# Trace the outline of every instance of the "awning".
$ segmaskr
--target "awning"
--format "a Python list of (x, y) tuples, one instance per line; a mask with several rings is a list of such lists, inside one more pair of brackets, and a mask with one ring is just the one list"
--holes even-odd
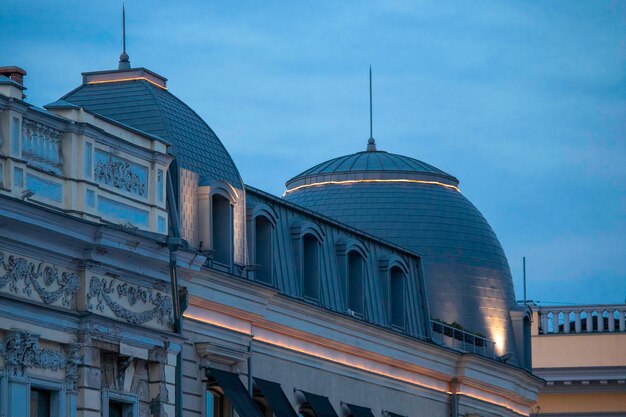
[(303, 391), (301, 391), (314, 413), (316, 417), (339, 417), (335, 411), (329, 401), (327, 397), (322, 396), (310, 393)]
[(257, 386), (258, 386), (273, 412), (276, 417), (298, 417), (281, 387), (280, 383), (277, 383), (254, 377)]
[(374, 417), (374, 416), (370, 408), (368, 408), (351, 404), (345, 403), (345, 404), (349, 409), (354, 417)]
[(230, 401), (233, 407), (240, 416), (251, 417), (263, 417), (263, 415), (251, 397), (239, 378), (238, 374), (233, 373), (212, 368), (209, 367), (210, 374), (214, 377), (220, 387), (223, 391), (225, 395)]

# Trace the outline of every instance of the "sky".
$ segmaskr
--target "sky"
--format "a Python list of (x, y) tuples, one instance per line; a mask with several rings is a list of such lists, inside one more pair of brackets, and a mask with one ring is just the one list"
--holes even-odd
[[(546, 304), (626, 303), (626, 1), (499, 2), (495, 1), (341, 1), (290, 2), (260, 1), (126, 1), (127, 49), (133, 66), (144, 66), (168, 78), (168, 89), (195, 110), (216, 132), (232, 156), (246, 183), (281, 196), (285, 181), (308, 168), (327, 159), (364, 150), (369, 133), (368, 67), (373, 66), (374, 134), (379, 149), (423, 160), (459, 178), (461, 191), (481, 210), (496, 232), (509, 259), (518, 298), (522, 298), (522, 256), (527, 258), (528, 298)], [(121, 48), (121, 1), (0, 1), (0, 65), (18, 65), (26, 69), (27, 102), (40, 106), (52, 102), (81, 83), (81, 72), (116, 68)]]

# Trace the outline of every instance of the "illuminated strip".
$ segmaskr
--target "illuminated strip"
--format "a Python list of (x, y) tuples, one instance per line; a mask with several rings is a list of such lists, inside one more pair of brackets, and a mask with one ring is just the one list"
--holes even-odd
[[(219, 327), (245, 334), (252, 337), (254, 340), (284, 349), (307, 355), (371, 373), (414, 385), (449, 395), (453, 392), (437, 386), (426, 384), (422, 382), (393, 373), (387, 372), (381, 369), (375, 369), (371, 367), (357, 363), (357, 361), (343, 360), (331, 355), (309, 349), (258, 335), (253, 335), (251, 327), (236, 326), (235, 323), (230, 323), (222, 322), (205, 314), (199, 314), (193, 315), (186, 312), (183, 316), (187, 318), (210, 324)], [(514, 406), (512, 401), (506, 403), (469, 391), (476, 391), (470, 387), (465, 387), (464, 391), (458, 390), (457, 394), (478, 400), (493, 405), (505, 408), (513, 412), (522, 416), (529, 416), (529, 412)], [(366, 358), (362, 358), (368, 361), (377, 362)], [(261, 334), (264, 330), (260, 328)]]
[(435, 181), (418, 180), (406, 179), (369, 179), (365, 180), (354, 180), (332, 181), (326, 181), (302, 185), (289, 189), (284, 192), (283, 196), (294, 191), (301, 189), (310, 187), (314, 187), (326, 185), (341, 185), (361, 183), (411, 183), (435, 185), (441, 186), (460, 192), (459, 188), (455, 186)]
[(162, 89), (167, 90), (167, 88), (147, 78), (143, 77), (134, 77), (130, 78), (126, 78), (116, 79), (107, 80), (91, 81), (86, 84), (100, 84), (109, 83), (122, 82), (140, 80), (144, 80)]

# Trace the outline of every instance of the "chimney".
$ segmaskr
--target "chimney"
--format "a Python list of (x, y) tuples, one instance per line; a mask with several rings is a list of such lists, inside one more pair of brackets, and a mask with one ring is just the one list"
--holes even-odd
[(0, 68), (0, 94), (4, 96), (15, 98), (22, 100), (26, 98), (25, 94), (22, 92), (27, 89), (23, 85), (23, 77), (27, 74), (25, 70), (17, 66), (4, 66)]
[(23, 77), (27, 74), (25, 70), (20, 67), (16, 66), (5, 66), (0, 68), (0, 74), (23, 86)]

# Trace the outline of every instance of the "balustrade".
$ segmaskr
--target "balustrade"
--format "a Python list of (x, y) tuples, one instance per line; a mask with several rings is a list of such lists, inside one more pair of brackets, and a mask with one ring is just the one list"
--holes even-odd
[(28, 161), (30, 165), (34, 166), (57, 175), (62, 175), (63, 161), (61, 138), (61, 132), (57, 130), (39, 123), (24, 119), (22, 126), (22, 158)]
[(588, 306), (544, 307), (539, 307), (535, 309), (539, 316), (539, 334), (545, 334), (593, 333), (607, 333), (626, 332), (626, 305), (590, 305)]

